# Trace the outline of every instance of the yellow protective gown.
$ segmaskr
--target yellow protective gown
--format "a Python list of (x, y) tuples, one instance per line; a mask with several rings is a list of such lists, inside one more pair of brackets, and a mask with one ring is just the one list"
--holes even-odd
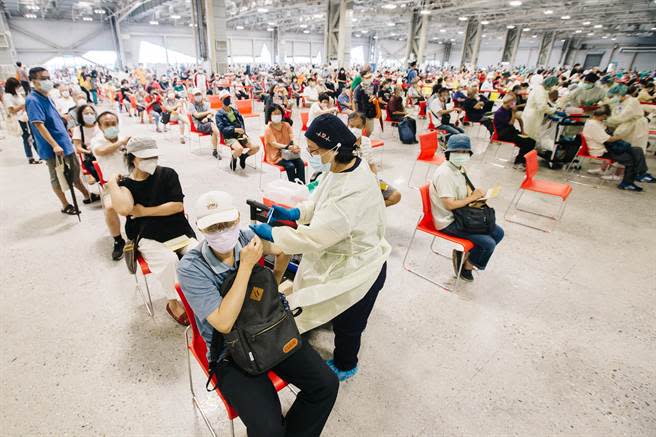
[(606, 122), (608, 126), (615, 128), (614, 135), (618, 136), (635, 147), (639, 147), (646, 151), (649, 136), (648, 120), (644, 115), (644, 111), (640, 103), (637, 98), (629, 96), (618, 106), (614, 108), (612, 115), (608, 118)]
[(362, 299), (377, 278), (391, 251), (391, 247), (385, 238), (385, 208), (378, 182), (366, 163), (362, 161), (352, 172), (323, 174), (321, 181), (309, 200), (297, 205), (301, 213), (298, 228), (276, 227), (272, 232), (274, 243), (288, 254), (303, 254), (294, 282), (293, 291), (288, 297), (291, 308), (302, 307), (303, 313), (295, 319), (300, 332), (306, 332), (329, 321)]
[(522, 114), (522, 120), (524, 124), (524, 130), (526, 134), (534, 140), (538, 141), (542, 135), (544, 119), (545, 114), (553, 114), (556, 110), (548, 104), (549, 102), (547, 92), (543, 85), (540, 82), (529, 94), (526, 105)]

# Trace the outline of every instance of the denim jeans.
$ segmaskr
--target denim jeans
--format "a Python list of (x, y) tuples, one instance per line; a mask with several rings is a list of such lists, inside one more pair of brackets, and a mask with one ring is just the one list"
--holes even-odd
[(447, 138), (447, 139), (452, 135), (454, 135), (464, 133), (464, 130), (460, 128), (453, 126), (449, 124), (442, 124), (437, 127), (438, 130), (443, 130), (447, 132), (448, 133)]
[(474, 248), (470, 252), (468, 261), (480, 270), (484, 270), (497, 245), (504, 238), (504, 231), (497, 224), (491, 234), (471, 234), (459, 231), (456, 228), (455, 221), (441, 231), (447, 234), (457, 237), (469, 240), (474, 244)]
[(27, 122), (18, 121), (22, 132), (21, 136), (23, 142), (25, 156), (29, 159), (33, 159), (34, 156), (32, 152), (32, 144), (33, 140), (31, 136)]
[(612, 159), (625, 167), (623, 180), (622, 183), (627, 184), (633, 183), (638, 178), (644, 175), (648, 170), (643, 150), (638, 147), (633, 147), (628, 143), (620, 140), (615, 142), (606, 144), (608, 152), (606, 155)]

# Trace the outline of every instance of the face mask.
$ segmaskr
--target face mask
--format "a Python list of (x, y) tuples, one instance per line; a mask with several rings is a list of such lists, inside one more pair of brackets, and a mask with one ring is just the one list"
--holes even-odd
[(581, 85), (582, 89), (587, 90), (592, 89), (594, 86), (594, 84), (590, 83), (585, 83), (585, 82)]
[(364, 129), (353, 127), (350, 128), (350, 130), (358, 139), (361, 138), (363, 130)]
[(363, 85), (368, 86), (372, 84), (372, 79), (363, 79), (362, 82)]
[(93, 114), (83, 114), (83, 120), (86, 125), (91, 125), (95, 124), (96, 118), (97, 117)]
[(66, 98), (70, 97), (70, 92), (68, 91), (62, 91), (61, 93), (61, 97)]
[(202, 102), (203, 98), (202, 96), (195, 96), (194, 99), (195, 102), (198, 103)]
[(280, 123), (282, 120), (282, 115), (272, 115), (271, 117), (271, 121), (274, 123)]
[(230, 252), (236, 245), (238, 241), (240, 231), (238, 224), (233, 227), (222, 231), (204, 234), (209, 246), (221, 254)]
[(47, 93), (49, 92), (53, 89), (54, 85), (52, 81), (49, 79), (45, 79), (47, 80), (39, 80), (41, 91), (45, 92), (43, 93)]
[(225, 106), (229, 106), (231, 103), (231, 98), (229, 97), (227, 97), (222, 101)]
[(107, 139), (114, 139), (118, 138), (118, 136), (119, 130), (117, 126), (112, 126), (108, 127), (103, 131), (104, 135)]
[(321, 173), (328, 171), (330, 167), (330, 164), (324, 164), (322, 161), (321, 156), (311, 156), (309, 160), (309, 163), (315, 172), (323, 172)]
[(136, 167), (140, 170), (148, 174), (152, 175), (156, 169), (157, 167), (158, 162), (158, 158), (154, 157), (156, 158), (148, 158), (140, 160), (138, 164), (136, 164)]
[(621, 100), (619, 96), (615, 96), (610, 99), (610, 100), (612, 104), (619, 105), (621, 102)]
[(469, 153), (455, 153), (451, 152), (450, 154), (449, 161), (454, 165), (457, 167), (461, 167), (465, 164), (470, 160), (470, 156)]
[(168, 97), (168, 99), (172, 100), (175, 99), (175, 94), (169, 94)]

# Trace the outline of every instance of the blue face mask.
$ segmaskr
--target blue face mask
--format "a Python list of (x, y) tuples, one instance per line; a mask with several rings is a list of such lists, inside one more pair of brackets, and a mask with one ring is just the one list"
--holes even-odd
[(327, 172), (330, 168), (330, 163), (327, 163), (325, 165), (322, 161), (321, 156), (317, 155), (318, 156), (310, 156), (309, 163), (315, 172)]

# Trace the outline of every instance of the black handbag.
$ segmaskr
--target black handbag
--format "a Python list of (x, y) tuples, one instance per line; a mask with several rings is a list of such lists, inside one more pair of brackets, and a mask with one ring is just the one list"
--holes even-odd
[[(466, 206), (453, 210), (454, 222), (457, 230), (461, 232), (473, 234), (490, 234), (494, 230), (496, 225), (495, 210), (487, 205), (485, 201), (475, 201)], [(475, 188), (464, 171), (463, 172), (467, 185), (473, 193)]]

